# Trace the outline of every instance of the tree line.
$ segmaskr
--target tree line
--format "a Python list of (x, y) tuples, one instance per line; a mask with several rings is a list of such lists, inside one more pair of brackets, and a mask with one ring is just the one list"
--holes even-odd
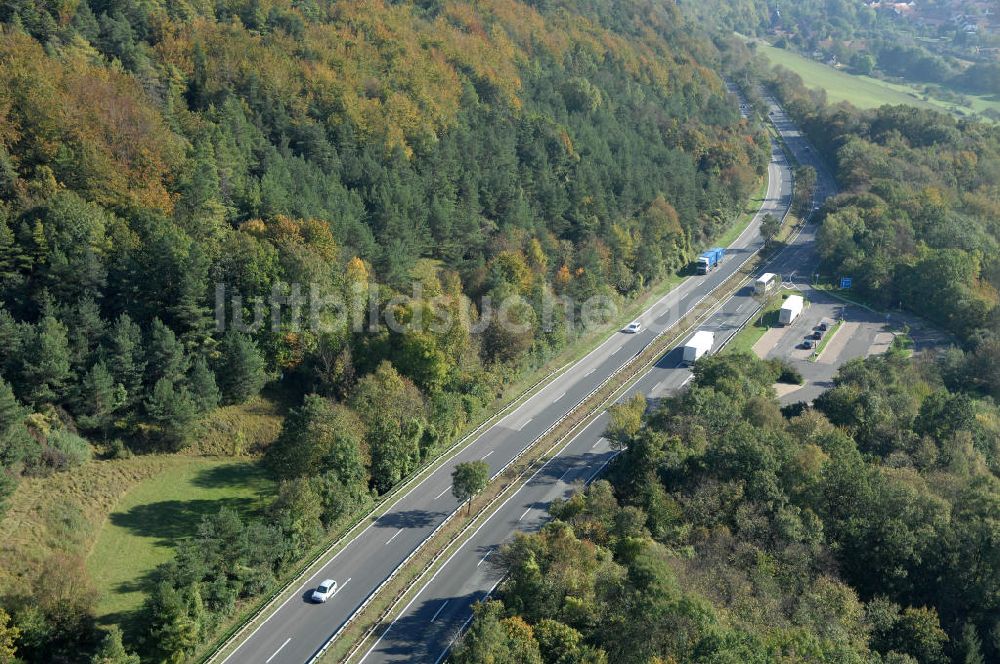
[[(674, 8), (647, 0), (607, 3), (322, 2), (136, 3), (102, 0), (57, 4), (23, 0), (0, 10), (0, 505), (24, 475), (40, 476), (131, 453), (174, 452), (190, 444), (196, 423), (222, 405), (242, 405), (269, 390), (294, 406), (265, 461), (281, 482), (274, 503), (260, 520), (225, 511), (210, 520), (157, 575), (134, 642), (150, 657), (173, 660), (187, 656), (244, 600), (261, 592), (324, 534), (387, 491), (492, 405), (505, 385), (575, 341), (580, 327), (542, 324), (543, 300), (564, 295), (578, 303), (598, 294), (620, 304), (669, 273), (683, 269), (699, 247), (733, 223), (768, 164), (769, 144), (761, 128), (743, 121), (712, 67), (719, 57)], [(245, 331), (217, 328), (215, 285), (226, 286), (225, 319), (254, 320), (254, 300), (299, 284), (347, 300), (364, 296), (404, 321), (418, 321), (433, 297), (456, 310), (517, 295), (526, 301), (513, 315), (526, 326), (516, 334), (496, 324), (475, 335), (467, 322), (439, 335), (425, 323), (357, 332), (344, 324), (302, 328), (285, 309), (275, 324)], [(88, 601), (32, 607), (31, 579), (3, 591), (22, 659), (68, 660), (101, 647)], [(396, 305), (417, 281), (423, 295)]]
[(780, 409), (772, 388), (780, 369), (748, 355), (714, 355), (697, 363), (692, 388), (648, 411), (643, 398), (612, 407), (608, 436), (623, 448), (604, 479), (549, 508), (552, 519), (538, 534), (518, 534), (492, 558), (506, 576), (491, 600), (475, 607), (475, 618), (449, 658), (454, 662), (753, 662), (964, 663), (994, 661), (1000, 652), (1000, 610), (995, 589), (1000, 564), (993, 541), (1000, 513), (999, 414), (995, 403), (955, 381), (948, 355), (911, 357), (899, 343), (886, 355), (847, 363), (812, 408), (800, 403)]
[(990, 124), (906, 106), (885, 106), (863, 112), (847, 105), (827, 106), (823, 94), (807, 90), (798, 76), (781, 68), (756, 71), (775, 90), (834, 173), (843, 192), (827, 201), (821, 213), (822, 225), (816, 237), (823, 272), (832, 279), (852, 277), (856, 295), (881, 308), (904, 308), (949, 330), (969, 353), (967, 377), (978, 390), (996, 396), (1000, 387), (997, 359), (1000, 324), (1000, 272), (996, 202), (1000, 184), (1000, 129)]

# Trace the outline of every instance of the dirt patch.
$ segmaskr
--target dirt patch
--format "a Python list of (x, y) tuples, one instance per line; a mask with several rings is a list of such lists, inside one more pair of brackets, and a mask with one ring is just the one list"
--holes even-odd
[(773, 387), (776, 393), (778, 400), (802, 388), (804, 385), (799, 385), (784, 383), (775, 383)]

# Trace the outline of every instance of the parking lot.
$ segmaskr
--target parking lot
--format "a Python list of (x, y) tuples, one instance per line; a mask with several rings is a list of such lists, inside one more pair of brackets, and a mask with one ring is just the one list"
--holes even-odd
[[(918, 350), (945, 343), (945, 338), (908, 317), (896, 314), (880, 314), (859, 306), (845, 303), (824, 292), (815, 290), (807, 286), (797, 285), (809, 303), (798, 317), (788, 326), (771, 328), (752, 348), (760, 358), (784, 358), (800, 371), (805, 381), (801, 386), (780, 384), (776, 386), (781, 403), (810, 402), (827, 389), (833, 386), (833, 378), (840, 366), (852, 359), (886, 352), (892, 344), (895, 334), (905, 322), (911, 325), (910, 334)], [(804, 348), (803, 343), (823, 320), (832, 323), (840, 319), (844, 321), (836, 330), (827, 331), (825, 341), (813, 340), (824, 345), (817, 357), (813, 348)]]

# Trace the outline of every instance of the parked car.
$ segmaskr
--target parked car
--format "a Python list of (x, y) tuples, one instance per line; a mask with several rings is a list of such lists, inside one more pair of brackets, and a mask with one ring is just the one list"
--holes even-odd
[(815, 340), (807, 339), (802, 342), (801, 347), (804, 349), (813, 349), (816, 345)]
[(336, 594), (338, 586), (336, 580), (328, 579), (321, 582), (313, 592), (311, 596), (311, 601), (318, 603), (325, 603), (331, 597)]
[(817, 329), (823, 332), (826, 332), (829, 328), (829, 323), (826, 321), (822, 321), (818, 324)]
[(823, 338), (824, 332), (821, 330), (817, 330), (812, 333), (812, 338), (816, 340), (820, 340)]
[(642, 326), (640, 321), (636, 320), (628, 324), (624, 329), (625, 332), (630, 333), (637, 333), (641, 330)]

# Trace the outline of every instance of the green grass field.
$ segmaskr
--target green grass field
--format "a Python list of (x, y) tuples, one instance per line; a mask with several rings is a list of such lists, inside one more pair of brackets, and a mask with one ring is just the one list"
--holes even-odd
[(872, 77), (850, 74), (789, 50), (777, 48), (758, 41), (756, 49), (766, 55), (773, 64), (781, 65), (799, 74), (808, 88), (826, 90), (828, 102), (832, 104), (846, 101), (860, 108), (873, 108), (886, 104), (906, 104), (923, 108), (966, 114), (979, 113), (992, 108), (1000, 113), (1000, 102), (991, 98), (968, 95), (969, 105), (962, 105), (928, 97), (920, 90), (912, 86), (880, 80)]
[(753, 353), (753, 347), (769, 329), (778, 325), (778, 313), (785, 296), (795, 294), (801, 295), (801, 291), (789, 289), (783, 289), (773, 293), (767, 301), (763, 310), (757, 314), (753, 322), (745, 327), (726, 345), (725, 352), (734, 353)]
[(273, 485), (257, 461), (188, 457), (176, 457), (161, 473), (137, 485), (124, 495), (100, 531), (87, 561), (87, 567), (97, 588), (102, 594), (97, 613), (100, 623), (127, 623), (130, 613), (141, 606), (150, 574), (158, 565), (169, 560), (179, 539), (194, 535), (203, 516), (217, 512), (223, 506), (231, 506), (247, 513), (259, 511), (273, 492)]

